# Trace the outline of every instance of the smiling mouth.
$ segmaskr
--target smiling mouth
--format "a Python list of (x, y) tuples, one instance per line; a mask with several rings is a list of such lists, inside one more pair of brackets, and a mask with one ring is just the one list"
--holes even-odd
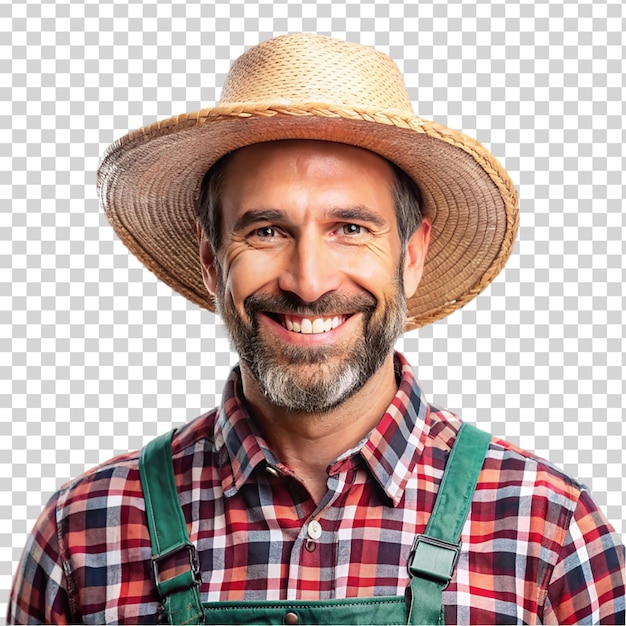
[(308, 317), (285, 314), (270, 315), (289, 331), (302, 334), (321, 334), (327, 332), (336, 328), (347, 320), (349, 315), (339, 315), (328, 317)]

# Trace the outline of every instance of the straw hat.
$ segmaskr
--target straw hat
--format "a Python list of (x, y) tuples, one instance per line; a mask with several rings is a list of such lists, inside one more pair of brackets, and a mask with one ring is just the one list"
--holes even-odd
[(406, 331), (436, 321), (467, 303), (485, 288), (501, 270), (511, 252), (518, 227), (519, 213), (515, 189), (505, 170), (481, 144), (462, 133), (415, 116), (400, 70), (389, 57), (368, 47), (314, 34), (296, 34), (277, 37), (248, 50), (232, 65), (218, 106), (168, 119), (126, 134), (107, 149), (98, 172), (98, 187), (101, 204), (113, 228), (128, 248), (158, 277), (194, 303), (213, 311), (215, 306), (201, 279), (195, 223), (195, 207), (204, 173), (223, 155), (250, 144), (287, 139), (313, 139), (339, 142), (368, 149), (395, 163), (414, 179), (421, 190), (424, 214), (432, 220), (432, 236), (420, 287), (408, 303)]

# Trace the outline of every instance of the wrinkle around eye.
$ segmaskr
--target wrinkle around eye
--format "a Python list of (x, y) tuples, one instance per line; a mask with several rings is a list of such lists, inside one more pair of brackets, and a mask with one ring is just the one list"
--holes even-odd
[(349, 222), (350, 223), (343, 223), (334, 228), (330, 234), (332, 238), (338, 243), (342, 242), (348, 244), (362, 244), (376, 236), (372, 230), (366, 226), (361, 224)]
[(244, 237), (249, 240), (268, 240), (285, 238), (287, 236), (285, 232), (279, 228), (274, 226), (264, 226), (253, 229)]
[(262, 226), (253, 229), (241, 236), (241, 240), (249, 249), (268, 249), (283, 248), (290, 238), (289, 234), (280, 228), (273, 226)]

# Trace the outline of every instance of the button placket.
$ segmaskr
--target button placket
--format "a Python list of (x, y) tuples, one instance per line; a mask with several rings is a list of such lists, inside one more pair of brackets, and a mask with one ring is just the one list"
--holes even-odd
[(320, 523), (316, 520), (313, 520), (308, 523), (307, 532), (308, 538), (314, 541), (318, 540), (322, 534), (322, 528)]
[(316, 541), (321, 537), (322, 533), (322, 528), (320, 523), (316, 520), (313, 520), (308, 523), (307, 528), (307, 536), (305, 542), (305, 549), (309, 552), (314, 552), (316, 547)]

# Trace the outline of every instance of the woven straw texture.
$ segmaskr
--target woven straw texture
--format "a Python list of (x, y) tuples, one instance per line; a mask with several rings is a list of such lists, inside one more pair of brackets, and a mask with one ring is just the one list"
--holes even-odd
[(473, 299), (496, 277), (510, 255), (518, 229), (519, 213), (516, 191), (506, 171), (484, 147), (470, 137), (414, 115), (400, 71), (390, 58), (367, 47), (322, 36), (300, 34), (277, 37), (250, 49), (233, 64), (218, 106), (164, 120), (130, 133), (113, 143), (104, 155), (98, 174), (98, 187), (102, 207), (120, 239), (159, 278), (197, 305), (214, 310), (214, 305), (203, 284), (199, 266), (194, 209), (204, 173), (223, 155), (250, 144), (286, 139), (312, 139), (341, 142), (370, 150), (397, 164), (414, 179), (422, 191), (424, 212), (434, 227), (421, 285), (408, 303), (407, 330), (437, 321)]

